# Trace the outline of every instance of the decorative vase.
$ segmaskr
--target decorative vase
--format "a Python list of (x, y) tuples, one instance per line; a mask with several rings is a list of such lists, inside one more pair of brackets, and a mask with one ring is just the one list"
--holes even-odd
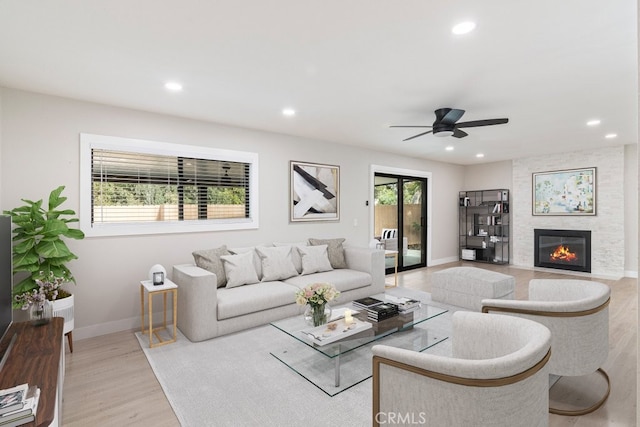
[(29, 310), (30, 321), (34, 326), (38, 326), (46, 324), (51, 320), (52, 316), (52, 306), (51, 301), (45, 300), (43, 304), (36, 303), (31, 305)]
[(331, 307), (327, 304), (323, 304), (321, 305), (307, 305), (304, 315), (305, 321), (309, 324), (315, 327), (327, 324), (331, 316)]

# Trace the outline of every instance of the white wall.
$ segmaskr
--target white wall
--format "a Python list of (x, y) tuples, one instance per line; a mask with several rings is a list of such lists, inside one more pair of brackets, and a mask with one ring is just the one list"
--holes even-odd
[[(629, 191), (625, 191), (625, 146), (619, 146), (590, 151), (574, 152), (563, 155), (545, 156), (517, 159), (513, 161), (513, 192), (511, 207), (513, 218), (512, 233), (513, 237), (513, 264), (531, 268), (534, 263), (534, 228), (558, 229), (592, 230), (592, 274), (601, 276), (620, 277), (624, 276), (625, 270), (625, 197)], [(589, 167), (597, 167), (596, 186), (596, 216), (532, 216), (532, 173), (539, 172)], [(634, 215), (637, 217), (637, 206)]]
[[(591, 255), (600, 259), (596, 264), (609, 264), (610, 260), (604, 260), (602, 256), (609, 256), (609, 252), (614, 252), (615, 272), (598, 267), (593, 272), (604, 275), (638, 277), (638, 154), (637, 145), (627, 145), (619, 148), (556, 156), (528, 158), (470, 166), (465, 169), (464, 190), (503, 188), (511, 189), (512, 209), (512, 244), (510, 248), (512, 264), (528, 268), (533, 268), (533, 228), (577, 228), (577, 224), (582, 224), (590, 230), (592, 226), (601, 229), (592, 237), (599, 239), (594, 243), (596, 251)], [(533, 172), (580, 167), (587, 167), (592, 164), (598, 167), (597, 187), (598, 195), (597, 203), (598, 215), (594, 217), (534, 217), (531, 212), (531, 181)], [(622, 238), (625, 243), (621, 244), (618, 238)], [(611, 248), (604, 253), (603, 247)], [(514, 257), (514, 247), (518, 252)], [(549, 226), (536, 225), (544, 223)], [(610, 206), (618, 207), (610, 210)], [(610, 222), (612, 214), (615, 218)], [(620, 226), (622, 220), (624, 227)]]
[[(432, 259), (457, 258), (457, 192), (462, 185), (463, 167), (416, 159), (342, 145), (238, 128), (31, 93), (6, 88), (0, 90), (0, 105), (2, 113), (0, 172), (1, 191), (0, 206), (7, 209), (17, 206), (22, 198), (46, 198), (51, 190), (59, 185), (66, 185), (67, 207), (79, 211), (79, 133), (89, 133), (257, 152), (260, 164), (260, 229), (247, 231), (120, 237), (88, 238), (81, 241), (70, 241), (69, 246), (80, 258), (69, 265), (79, 283), (71, 289), (76, 297), (75, 337), (79, 339), (108, 332), (139, 327), (139, 280), (145, 279), (150, 265), (162, 263), (170, 273), (173, 264), (192, 262), (191, 251), (222, 245), (241, 246), (277, 241), (298, 241), (311, 237), (345, 237), (350, 245), (367, 245), (370, 239), (369, 209), (366, 205), (370, 192), (370, 165), (374, 164), (431, 172), (433, 177), (433, 198), (432, 223), (438, 225), (432, 229), (433, 248)], [(332, 223), (288, 223), (289, 167), (290, 159), (341, 165), (341, 221)]]
[[(370, 239), (370, 208), (365, 205), (370, 196), (370, 166), (375, 165), (424, 171), (432, 173), (431, 216), (431, 265), (458, 259), (457, 220), (458, 191), (488, 188), (511, 188), (513, 198), (518, 191), (510, 176), (521, 174), (521, 163), (502, 162), (466, 167), (411, 158), (353, 147), (271, 133), (236, 128), (205, 122), (137, 111), (8, 89), (0, 87), (0, 208), (7, 209), (17, 206), (22, 198), (46, 198), (51, 189), (66, 184), (67, 207), (79, 211), (79, 136), (81, 132), (257, 152), (260, 163), (260, 229), (232, 232), (96, 238), (68, 242), (69, 246), (80, 258), (69, 265), (80, 283), (71, 289), (76, 294), (76, 339), (139, 327), (139, 280), (145, 279), (150, 265), (161, 263), (170, 271), (173, 264), (192, 262), (191, 252), (224, 244), (239, 246), (278, 241), (298, 241), (311, 237), (344, 237), (352, 245), (367, 245)], [(332, 223), (288, 223), (289, 159), (341, 165), (341, 221)], [(624, 196), (624, 210), (620, 220), (614, 220), (613, 225), (620, 228), (637, 217), (637, 197), (627, 200), (631, 187), (627, 186)], [(638, 152), (635, 146), (616, 156), (620, 168), (630, 177), (637, 175), (637, 164), (627, 158)], [(562, 160), (561, 168), (594, 164), (599, 167), (599, 182), (607, 182), (607, 169), (583, 157)], [(638, 270), (634, 262), (626, 262), (633, 242), (623, 244), (627, 257), (619, 269)], [(601, 209), (606, 200), (599, 197), (599, 219), (607, 218)], [(520, 196), (529, 204), (530, 194)], [(525, 190), (530, 192), (530, 175)], [(625, 242), (623, 231), (619, 242)]]
[(637, 145), (625, 145), (625, 172), (624, 179), (625, 203), (624, 207), (625, 213), (624, 228), (625, 238), (625, 275), (629, 277), (638, 277), (638, 222), (639, 218), (638, 213), (638, 152)]
[(469, 166), (465, 169), (464, 186), (461, 190), (469, 191), (495, 189), (507, 189), (512, 190), (512, 160)]

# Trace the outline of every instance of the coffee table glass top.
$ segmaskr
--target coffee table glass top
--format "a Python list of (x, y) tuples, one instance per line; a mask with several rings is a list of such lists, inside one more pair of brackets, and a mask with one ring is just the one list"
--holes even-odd
[[(371, 347), (378, 343), (419, 352), (427, 351), (448, 338), (447, 328), (439, 327), (435, 329), (429, 327), (434, 323), (426, 321), (436, 318), (442, 319), (447, 310), (423, 303), (417, 310), (379, 322), (371, 322), (372, 327), (361, 332), (324, 345), (315, 344), (312, 339), (301, 331), (315, 329), (306, 323), (302, 314), (289, 318), (272, 322), (273, 326), (291, 338), (290, 343), (282, 343), (271, 351), (272, 355), (329, 396), (334, 396), (370, 378), (372, 374), (371, 361)], [(367, 313), (365, 309), (356, 308), (350, 304), (333, 309), (332, 317), (337, 314), (338, 329), (344, 327), (344, 320), (340, 318), (345, 308), (358, 313), (352, 316), (364, 322), (367, 318)], [(387, 300), (382, 293), (372, 297), (382, 300)]]
[[(300, 315), (272, 322), (271, 325), (284, 332), (302, 343), (331, 358), (348, 352), (395, 333), (407, 330), (414, 326), (447, 312), (448, 310), (424, 304), (421, 304), (419, 308), (412, 312), (405, 314), (400, 314), (392, 318), (378, 322), (372, 322), (372, 328), (329, 344), (323, 345), (314, 344), (303, 331), (312, 328), (304, 321), (304, 316)], [(351, 304), (332, 309), (334, 312), (341, 313), (346, 308), (351, 310), (354, 317), (367, 322), (367, 313), (365, 309), (357, 308)], [(429, 345), (417, 340), (408, 349), (416, 351), (424, 351)], [(341, 328), (343, 322), (340, 315), (336, 320)], [(377, 298), (383, 300), (384, 296), (377, 295)]]

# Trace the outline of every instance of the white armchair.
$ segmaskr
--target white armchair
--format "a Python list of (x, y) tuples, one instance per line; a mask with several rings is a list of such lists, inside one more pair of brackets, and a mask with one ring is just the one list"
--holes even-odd
[[(382, 229), (380, 241), (384, 244), (385, 249), (388, 250), (400, 251), (398, 247), (397, 229)], [(402, 243), (402, 252), (403, 256), (406, 256), (408, 252), (408, 238), (403, 236)]]
[(437, 356), (383, 345), (373, 346), (373, 425), (397, 424), (415, 424), (438, 425), (454, 427), (479, 426), (531, 427), (548, 425), (548, 362), (550, 355), (551, 332), (537, 322), (503, 316), (460, 311), (453, 314), (452, 357)]
[(550, 408), (551, 413), (574, 416), (592, 412), (602, 406), (609, 396), (610, 382), (608, 375), (601, 367), (608, 357), (608, 345), (610, 288), (604, 284), (592, 281), (564, 279), (534, 279), (529, 282), (529, 300), (508, 300), (486, 299), (482, 301), (484, 313), (501, 313), (537, 321), (550, 329), (552, 334), (552, 355), (549, 364), (550, 374), (561, 376), (580, 376), (599, 372), (606, 380), (607, 388), (602, 398), (587, 408), (576, 410)]

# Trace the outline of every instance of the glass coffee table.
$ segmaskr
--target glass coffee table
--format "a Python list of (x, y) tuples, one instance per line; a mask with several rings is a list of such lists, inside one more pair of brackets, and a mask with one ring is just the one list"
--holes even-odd
[[(371, 347), (376, 344), (381, 344), (421, 352), (440, 343), (448, 338), (446, 332), (427, 329), (425, 322), (445, 314), (447, 310), (422, 303), (415, 311), (378, 322), (371, 322), (371, 327), (349, 336), (323, 345), (318, 343), (320, 336), (316, 334), (309, 335), (308, 331), (315, 329), (305, 322), (304, 316), (300, 315), (272, 322), (271, 325), (283, 332), (292, 339), (289, 344), (271, 352), (272, 355), (327, 394), (333, 396), (371, 377), (372, 373), (371, 356)], [(367, 321), (367, 311), (348, 304), (333, 309), (331, 323), (337, 323), (338, 333), (346, 328), (342, 314), (345, 309), (350, 309), (359, 326)], [(384, 295), (375, 295), (374, 298), (384, 300)]]

